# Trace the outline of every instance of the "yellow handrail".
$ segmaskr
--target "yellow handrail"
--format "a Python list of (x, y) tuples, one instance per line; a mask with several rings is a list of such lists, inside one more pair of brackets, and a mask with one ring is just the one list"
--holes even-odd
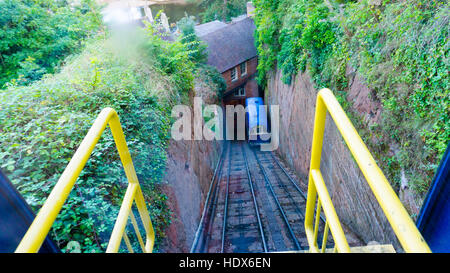
[[(90, 129), (72, 158), (36, 217), (17, 248), (15, 252), (38, 252), (49, 231), (80, 174), (105, 128), (109, 124), (121, 160), (129, 183), (114, 227), (107, 248), (106, 252), (117, 252), (123, 236), (125, 238), (126, 244), (130, 251), (129, 241), (124, 231), (130, 215), (137, 236), (140, 242), (143, 252), (152, 252), (155, 238), (153, 227), (151, 221), (133, 164), (126, 142), (117, 113), (111, 108), (105, 108), (101, 112)], [(144, 246), (131, 208), (134, 200), (140, 216), (146, 233), (146, 242)]]
[[(305, 229), (311, 252), (319, 252), (317, 241), (318, 223), (322, 206), (326, 218), (325, 229), (322, 247), (327, 240), (328, 228), (331, 232), (335, 243), (335, 249), (339, 252), (350, 252), (349, 246), (320, 171), (320, 163), (327, 110), (329, 112), (345, 141), (380, 205), (400, 243), (406, 252), (432, 252), (402, 204), (369, 151), (331, 91), (325, 88), (319, 91), (317, 98), (315, 116), (308, 187), (305, 221)], [(314, 215), (317, 217), (313, 227)], [(324, 251), (325, 247), (320, 250)]]

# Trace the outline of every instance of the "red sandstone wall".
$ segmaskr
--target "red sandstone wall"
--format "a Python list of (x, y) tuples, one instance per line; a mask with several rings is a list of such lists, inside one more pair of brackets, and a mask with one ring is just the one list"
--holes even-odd
[(221, 146), (219, 142), (204, 141), (177, 141), (171, 140), (169, 146), (167, 163), (165, 180), (168, 184), (164, 186), (164, 191), (168, 197), (169, 206), (173, 214), (172, 223), (166, 231), (166, 238), (163, 239), (161, 250), (164, 252), (189, 252), (196, 232), (210, 184), (221, 150)]
[[(338, 214), (343, 224), (349, 228), (366, 243), (370, 241), (376, 241), (380, 243), (392, 243), (396, 249), (400, 249), (396, 238), (388, 222), (346, 145), (328, 114), (326, 125), (321, 165), (321, 170)], [(314, 88), (307, 73), (297, 75), (290, 85), (282, 84), (280, 71), (270, 76), (265, 96), (266, 105), (280, 105), (280, 146), (276, 152), (291, 166), (307, 185), (307, 177), (309, 169), (315, 107), (317, 92)], [(370, 106), (365, 107), (372, 111)]]
[[(162, 239), (161, 248), (161, 252), (189, 252), (201, 217), (201, 215), (212, 177), (221, 152), (222, 142), (201, 140), (187, 140), (179, 141), (171, 140), (167, 152), (167, 163), (164, 180), (168, 183), (164, 186), (164, 191), (168, 197), (168, 203), (170, 208), (173, 213), (172, 222), (166, 232), (167, 237)], [(194, 94), (191, 94), (191, 104), (194, 96), (201, 96), (206, 104), (217, 104), (218, 100), (217, 96), (212, 86), (201, 80), (196, 78)]]

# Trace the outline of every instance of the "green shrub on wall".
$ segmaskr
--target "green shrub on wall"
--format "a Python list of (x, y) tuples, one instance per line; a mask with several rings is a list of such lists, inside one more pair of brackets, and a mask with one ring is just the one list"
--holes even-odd
[[(28, 86), (12, 85), (0, 92), (0, 155), (1, 167), (36, 212), (42, 205), (83, 138), (101, 110), (106, 107), (113, 107), (118, 113), (151, 216), (159, 243), (170, 220), (170, 212), (160, 186), (165, 171), (166, 153), (171, 123), (170, 110), (174, 104), (187, 101), (188, 93), (193, 87), (193, 73), (195, 65), (191, 60), (184, 45), (177, 41), (170, 43), (154, 35), (155, 30), (149, 25), (147, 34), (127, 32), (90, 42), (80, 55), (71, 56), (59, 74), (49, 75)], [(105, 249), (127, 185), (127, 181), (111, 133), (107, 129), (100, 139), (56, 221), (51, 231), (52, 237), (63, 251), (72, 249), (71, 241), (79, 242), (82, 252), (97, 252)]]
[(201, 22), (204, 23), (216, 20), (224, 21), (229, 22), (234, 17), (236, 17), (246, 13), (246, 6), (247, 0), (229, 0), (225, 1), (221, 0), (202, 0), (199, 5), (203, 11), (200, 14)]
[[(384, 1), (379, 5), (374, 5), (369, 1), (272, 1), (258, 0), (254, 2), (256, 9), (256, 42), (259, 55), (258, 77), (260, 84), (265, 84), (266, 74), (277, 66), (283, 73), (283, 81), (290, 84), (291, 76), (307, 69), (317, 88), (328, 87), (332, 89), (346, 109), (385, 173), (393, 184), (398, 186), (404, 173), (410, 184), (421, 195), (426, 191), (437, 166), (450, 138), (449, 89), (449, 27), (450, 8), (447, 1), (427, 1), (423, 0), (405, 1)], [(380, 124), (367, 124), (351, 110), (351, 102), (346, 102), (345, 93), (349, 87), (346, 72), (349, 67), (356, 70), (364, 79), (369, 88), (373, 90), (373, 99), (381, 101), (383, 108)]]
[(6, 0), (0, 2), (0, 87), (12, 80), (16, 83), (27, 84), (39, 79), (46, 73), (53, 73), (58, 66), (63, 63), (65, 57), (80, 50), (85, 40), (102, 30), (102, 21), (99, 7), (94, 0), (81, 0), (78, 4), (72, 5), (66, 1), (40, 0)]
[(260, 85), (264, 86), (266, 82), (266, 74), (274, 68), (275, 63), (280, 46), (277, 40), (279, 37), (279, 30), (281, 23), (280, 18), (281, 16), (276, 12), (279, 5), (279, 1), (261, 0), (255, 0), (254, 3), (255, 7), (265, 7), (263, 8), (256, 8), (254, 20), (256, 25), (255, 37), (255, 41), (259, 57), (258, 58), (258, 65), (257, 69), (258, 71), (257, 80)]

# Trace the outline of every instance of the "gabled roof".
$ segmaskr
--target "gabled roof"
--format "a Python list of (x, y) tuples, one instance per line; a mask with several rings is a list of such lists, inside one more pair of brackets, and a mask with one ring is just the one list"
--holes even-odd
[(221, 73), (247, 60), (257, 56), (257, 51), (254, 42), (254, 36), (255, 27), (253, 19), (251, 17), (231, 23), (224, 27), (215, 30), (204, 35), (199, 35), (199, 38), (207, 43), (208, 59), (207, 63), (216, 67), (219, 71)]

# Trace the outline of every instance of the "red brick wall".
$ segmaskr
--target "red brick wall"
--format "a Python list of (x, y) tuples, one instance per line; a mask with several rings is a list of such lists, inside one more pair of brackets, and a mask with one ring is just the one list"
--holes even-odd
[(257, 69), (257, 65), (258, 61), (256, 57), (247, 61), (247, 74), (243, 77), (241, 77), (240, 65), (237, 65), (237, 71), (238, 79), (235, 81), (231, 81), (231, 68), (223, 73), (222, 74), (226, 82), (227, 86), (225, 93), (229, 92), (238, 87), (244, 85), (246, 95), (243, 97), (239, 96), (235, 96), (231, 94), (225, 97), (224, 100), (228, 105), (228, 103), (233, 104), (244, 104), (246, 97), (255, 97), (259, 96), (258, 91), (258, 85), (255, 76)]
[(224, 100), (225, 104), (231, 104), (235, 105), (236, 104), (240, 104), (244, 105), (245, 103), (245, 99), (249, 97), (259, 97), (261, 96), (258, 91), (258, 85), (255, 77), (251, 77), (253, 78), (248, 79), (244, 86), (245, 90), (245, 96), (234, 96), (234, 92), (232, 89), (229, 94), (224, 97)]
[(257, 97), (259, 96), (258, 89), (258, 85), (255, 77), (252, 77), (254, 78), (248, 80), (245, 86), (246, 93), (246, 97)]
[(222, 75), (224, 78), (226, 82), (227, 88), (226, 87), (226, 92), (239, 86), (245, 82), (250, 77), (256, 73), (257, 65), (257, 57), (255, 57), (247, 61), (247, 74), (243, 77), (241, 77), (240, 65), (237, 65), (237, 67), (238, 79), (235, 81), (231, 81), (231, 69), (228, 70), (222, 73)]

